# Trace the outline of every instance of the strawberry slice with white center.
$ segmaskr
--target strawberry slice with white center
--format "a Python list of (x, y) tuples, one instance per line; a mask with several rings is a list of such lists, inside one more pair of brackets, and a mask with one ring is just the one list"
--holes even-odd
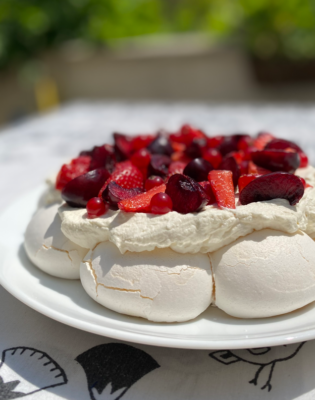
[(117, 163), (115, 168), (111, 176), (105, 183), (101, 189), (99, 193), (99, 198), (103, 192), (106, 188), (109, 183), (114, 181), (123, 188), (128, 189), (139, 188), (143, 188), (144, 182), (143, 175), (140, 170), (129, 161), (125, 161), (123, 162)]

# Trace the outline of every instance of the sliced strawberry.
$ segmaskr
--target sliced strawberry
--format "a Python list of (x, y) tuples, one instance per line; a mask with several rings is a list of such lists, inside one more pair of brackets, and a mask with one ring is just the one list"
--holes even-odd
[(271, 133), (265, 132), (260, 132), (257, 137), (254, 141), (254, 142), (253, 146), (257, 149), (259, 150), (263, 150), (267, 144), (268, 143), (275, 138)]
[(208, 180), (209, 180), (217, 202), (219, 207), (223, 207), (228, 208), (235, 209), (235, 200), (233, 180), (233, 175), (231, 171), (215, 170), (209, 171)]
[(243, 175), (239, 178), (238, 183), (239, 192), (241, 192), (244, 188), (249, 183), (253, 180), (262, 175), (247, 174), (249, 175)]
[(68, 164), (63, 164), (57, 176), (56, 181), (56, 186), (55, 186), (57, 190), (62, 190), (66, 185), (69, 182), (75, 178), (88, 172), (90, 165), (91, 161), (91, 157), (87, 156), (81, 156), (74, 159)]
[(179, 174), (183, 174), (183, 172), (187, 164), (187, 163), (180, 161), (174, 161), (169, 165), (168, 176), (169, 176), (173, 175), (177, 173)]
[(271, 173), (271, 171), (264, 168), (258, 166), (251, 161), (249, 161), (248, 168), (248, 174), (263, 175)]
[(129, 160), (119, 163), (117, 163), (114, 171), (110, 178), (104, 184), (99, 193), (100, 197), (106, 188), (109, 182), (115, 182), (122, 187), (126, 189), (139, 188), (143, 188), (144, 180), (143, 175), (139, 169), (135, 166)]
[(216, 198), (214, 194), (212, 189), (211, 184), (209, 181), (202, 181), (204, 182), (199, 182), (199, 183), (203, 188), (209, 198), (207, 205), (210, 205), (216, 203)]
[(158, 193), (164, 193), (166, 189), (166, 185), (162, 183), (162, 185), (155, 187), (148, 191), (144, 193), (138, 195), (132, 198), (127, 199), (119, 202), (118, 205), (119, 209), (120, 209), (126, 212), (150, 212), (151, 206), (150, 207), (151, 200), (154, 195)]

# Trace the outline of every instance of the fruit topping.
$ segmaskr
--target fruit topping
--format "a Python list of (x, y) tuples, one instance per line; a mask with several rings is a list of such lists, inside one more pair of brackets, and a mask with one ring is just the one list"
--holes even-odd
[(218, 168), (222, 160), (222, 156), (220, 152), (218, 150), (210, 148), (203, 150), (203, 152), (202, 157), (210, 163), (215, 169)]
[(274, 139), (267, 143), (266, 147), (265, 145), (265, 150), (270, 150), (272, 149), (277, 150), (281, 150), (292, 149), (299, 153), (300, 157), (300, 168), (303, 168), (308, 166), (308, 158), (301, 148), (296, 144), (293, 142), (282, 139)]
[(163, 185), (164, 181), (160, 176), (150, 176), (145, 182), (145, 190), (148, 191), (157, 186)]
[(233, 180), (234, 188), (236, 188), (240, 174), (240, 169), (234, 157), (232, 156), (226, 156), (222, 161), (219, 167), (219, 170), (224, 170), (231, 171)]
[(238, 139), (234, 136), (224, 136), (224, 140), (222, 142), (217, 148), (223, 156), (224, 156), (231, 152), (239, 150), (237, 148)]
[(136, 167), (141, 168), (139, 169), (145, 168), (149, 165), (151, 157), (151, 156), (148, 150), (144, 148), (135, 152), (131, 157), (131, 161)]
[(299, 154), (293, 151), (273, 150), (261, 150), (252, 153), (252, 159), (255, 164), (259, 166), (275, 172), (277, 171), (281, 171), (290, 173), (294, 173), (297, 168), (299, 167), (300, 163), (300, 159)]
[(202, 158), (197, 158), (188, 163), (183, 172), (183, 174), (192, 178), (198, 182), (205, 181), (207, 180), (208, 174), (212, 169), (213, 171), (213, 166), (206, 160)]
[(116, 157), (117, 161), (123, 161), (130, 158), (131, 155), (133, 150), (132, 138), (126, 135), (119, 133), (114, 133), (113, 135), (115, 144), (114, 147)]
[(179, 161), (175, 161), (171, 163), (169, 167), (168, 174), (170, 176), (176, 173), (183, 174), (183, 172), (187, 164), (185, 162)]
[(104, 184), (100, 191), (99, 196), (101, 196), (103, 192), (109, 183), (114, 181), (115, 182), (122, 187), (127, 189), (138, 188), (143, 188), (143, 175), (139, 169), (135, 166), (128, 160), (120, 163), (117, 163), (114, 171), (109, 179)]
[(178, 212), (184, 214), (197, 211), (208, 203), (209, 199), (204, 190), (195, 180), (187, 176), (179, 174), (175, 174), (170, 177), (166, 187), (165, 193), (169, 195), (173, 203), (173, 210)]
[(265, 201), (279, 198), (288, 200), (292, 206), (298, 203), (304, 193), (304, 187), (300, 178), (292, 174), (281, 172), (276, 172), (258, 177), (248, 184), (240, 193), (240, 201), (242, 205), (245, 205), (254, 202)]
[(158, 154), (152, 154), (150, 162), (148, 166), (148, 175), (155, 175), (160, 176), (165, 178), (168, 173), (168, 168), (171, 162), (171, 158), (166, 155)]
[(207, 146), (210, 148), (218, 148), (221, 143), (223, 143), (225, 137), (220, 135), (218, 135), (216, 136), (207, 138)]
[(151, 154), (159, 154), (169, 156), (173, 153), (173, 149), (169, 140), (164, 134), (159, 134), (147, 147), (147, 148)]
[(65, 200), (69, 206), (74, 207), (86, 207), (88, 201), (92, 198), (97, 196), (101, 188), (105, 181), (109, 178), (110, 174), (107, 170), (103, 168), (104, 169), (97, 169), (86, 173), (72, 180), (66, 184), (61, 193), (63, 200)]
[(253, 138), (248, 135), (243, 135), (245, 136), (241, 137), (237, 144), (238, 151), (239, 150), (240, 150), (244, 151), (249, 149), (253, 144)]
[(99, 146), (95, 146), (91, 151), (91, 156), (92, 158), (89, 170), (92, 170), (100, 168), (105, 168), (111, 173), (114, 169), (116, 161), (116, 157), (115, 156), (113, 147), (109, 145), (105, 144), (106, 145)]
[(163, 184), (162, 185), (155, 187), (148, 191), (131, 198), (124, 200), (120, 201), (118, 204), (119, 209), (120, 209), (126, 212), (142, 212), (149, 213), (151, 210), (151, 200), (154, 195), (158, 193), (162, 193), (165, 192), (166, 186), (167, 185)]
[(108, 204), (104, 204), (103, 200), (101, 198), (97, 197), (92, 197), (87, 203), (86, 207), (89, 219), (93, 219), (98, 217), (106, 213), (107, 212), (109, 207)]
[(185, 153), (188, 157), (194, 159), (194, 158), (198, 158), (202, 156), (203, 149), (206, 147), (207, 142), (205, 138), (201, 138), (197, 139), (193, 139), (192, 143), (186, 148)]
[(56, 181), (56, 190), (62, 190), (68, 182), (79, 176), (88, 172), (90, 167), (91, 157), (87, 156), (80, 156), (80, 157), (73, 159), (70, 164), (63, 164), (57, 176)]
[(271, 173), (271, 171), (264, 168), (258, 166), (254, 163), (251, 161), (249, 161), (248, 166), (248, 174), (263, 175)]
[(216, 198), (214, 194), (212, 189), (211, 184), (209, 181), (202, 181), (204, 182), (199, 182), (200, 186), (201, 185), (209, 199), (206, 205), (210, 205), (216, 203)]
[(241, 192), (244, 188), (249, 183), (261, 175), (253, 174), (246, 174), (248, 175), (243, 175), (239, 177), (238, 184), (239, 192)]
[(274, 139), (274, 136), (271, 134), (267, 132), (260, 132), (257, 137), (254, 141), (254, 147), (259, 150), (263, 150), (267, 144), (269, 142)]
[(249, 161), (243, 161), (239, 164), (240, 174), (240, 175), (244, 175), (249, 173)]
[(151, 213), (156, 214), (165, 214), (173, 210), (173, 204), (171, 198), (165, 193), (157, 193), (152, 197), (150, 205), (151, 209)]
[(155, 136), (153, 135), (138, 135), (132, 139), (132, 146), (134, 151), (141, 150), (139, 149), (146, 148), (155, 138)]
[(192, 142), (195, 139), (203, 138), (206, 137), (204, 133), (202, 131), (198, 130), (187, 124), (183, 125), (178, 133), (172, 134), (170, 136), (171, 141), (174, 142), (178, 142), (184, 144), (188, 147)]
[(300, 158), (300, 164), (299, 168), (304, 168), (308, 166), (309, 164), (308, 158), (306, 154), (304, 152), (300, 152), (299, 154)]
[(134, 197), (139, 194), (144, 192), (142, 188), (137, 188), (127, 189), (122, 187), (115, 182), (110, 182), (105, 189), (102, 194), (102, 198), (104, 202), (108, 203), (111, 209), (118, 209), (118, 203), (123, 200)]
[(231, 171), (219, 170), (214, 170), (209, 172), (208, 178), (214, 193), (218, 206), (228, 208), (235, 209), (235, 198), (234, 191), (233, 176)]

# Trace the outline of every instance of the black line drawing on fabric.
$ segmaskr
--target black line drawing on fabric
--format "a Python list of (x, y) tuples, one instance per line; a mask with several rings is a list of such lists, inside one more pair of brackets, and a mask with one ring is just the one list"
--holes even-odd
[(228, 365), (242, 361), (259, 367), (253, 379), (248, 382), (257, 386), (260, 375), (262, 371), (267, 369), (268, 375), (267, 381), (261, 387), (262, 390), (267, 388), (269, 392), (272, 388), (271, 381), (275, 366), (277, 363), (289, 360), (296, 356), (302, 347), (307, 342), (297, 343), (298, 344), (282, 345), (287, 349), (283, 350), (284, 355), (278, 358), (275, 358), (271, 347), (242, 350), (231, 350), (216, 351), (209, 354), (210, 357), (223, 364)]
[(126, 393), (129, 388), (148, 373), (160, 367), (160, 366), (148, 353), (129, 345), (118, 343), (109, 343), (96, 346), (79, 355), (75, 360), (82, 366), (86, 375), (89, 393), (92, 400), (103, 400), (108, 399), (119, 400)]
[(66, 384), (68, 380), (64, 370), (46, 353), (33, 348), (25, 347), (16, 347), (3, 350), (0, 363), (0, 400), (9, 400), (24, 397), (43, 390)]

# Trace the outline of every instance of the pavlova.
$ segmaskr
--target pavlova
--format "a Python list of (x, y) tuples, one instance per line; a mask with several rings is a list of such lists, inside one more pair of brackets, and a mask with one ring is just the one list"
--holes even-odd
[(55, 180), (51, 181), (41, 206), (31, 220), (25, 234), (25, 248), (29, 258), (37, 267), (54, 276), (67, 279), (81, 279), (82, 286), (90, 297), (105, 307), (120, 313), (141, 317), (158, 322), (186, 321), (195, 318), (211, 305), (215, 305), (231, 316), (243, 318), (261, 318), (287, 313), (315, 301), (315, 188), (315, 169), (308, 165), (308, 158), (298, 145), (265, 132), (253, 137), (243, 134), (209, 137), (202, 131), (185, 124), (178, 132), (170, 134), (162, 131), (155, 135), (141, 135), (134, 137), (115, 133), (113, 146), (106, 144), (81, 153), (68, 164), (62, 166)]

